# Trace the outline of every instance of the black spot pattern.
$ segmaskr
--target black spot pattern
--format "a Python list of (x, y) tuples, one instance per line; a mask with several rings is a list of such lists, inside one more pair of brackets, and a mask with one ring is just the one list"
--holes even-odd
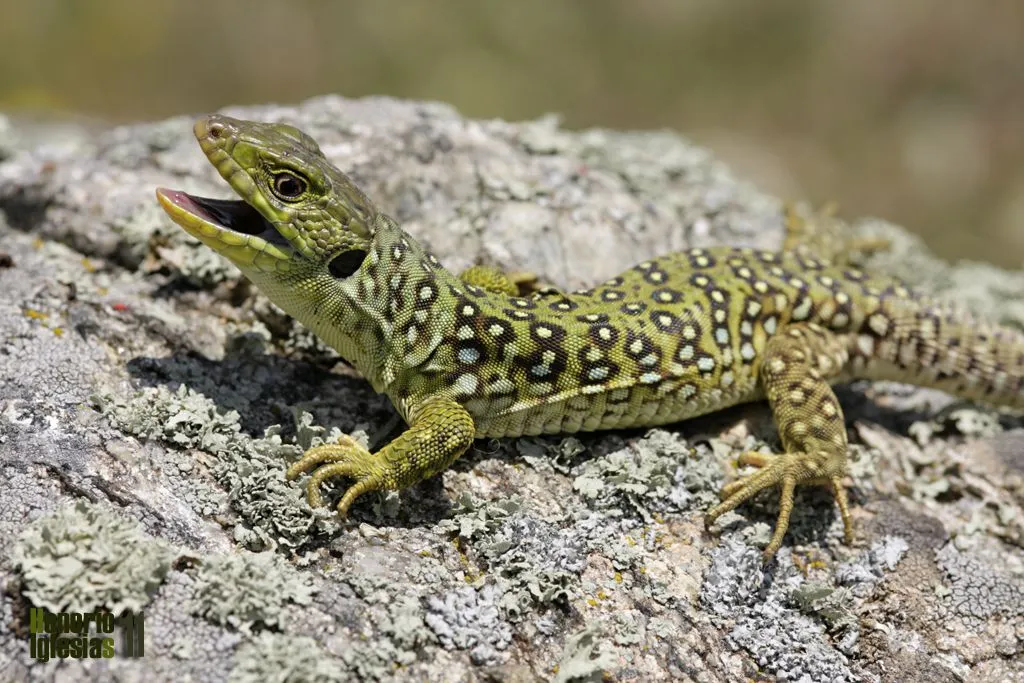
[(620, 307), (621, 312), (628, 315), (640, 315), (646, 310), (647, 304), (640, 302), (627, 302)]
[(646, 282), (652, 285), (659, 286), (665, 284), (669, 279), (668, 274), (663, 270), (657, 267), (653, 267), (643, 272), (643, 277)]
[(550, 303), (549, 308), (554, 311), (559, 312), (570, 312), (577, 309), (579, 305), (570, 299), (566, 298), (561, 299)]
[(581, 368), (579, 380), (583, 385), (598, 385), (603, 384), (615, 378), (620, 369), (618, 365), (608, 359), (606, 355), (597, 346), (584, 346), (577, 351), (577, 359)]
[(615, 326), (605, 323), (600, 323), (589, 326), (588, 330), (588, 337), (598, 347), (604, 349), (609, 349), (613, 347), (619, 338), (620, 334), (619, 329)]
[(537, 308), (537, 303), (532, 299), (520, 297), (510, 297), (509, 300), (513, 307), (520, 309), (533, 309)]
[(538, 344), (543, 345), (560, 345), (565, 340), (566, 334), (566, 330), (559, 325), (546, 321), (544, 322), (532, 322), (529, 326), (531, 338)]
[(642, 333), (637, 333), (630, 331), (625, 335), (624, 348), (624, 353), (646, 371), (652, 370), (659, 367), (662, 355), (661, 350), (650, 337)]
[(682, 329), (682, 319), (670, 311), (655, 309), (650, 312), (649, 318), (657, 329), (663, 332), (672, 334), (677, 333)]
[(510, 322), (497, 317), (489, 316), (483, 319), (480, 334), (495, 351), (497, 357), (502, 358), (505, 356), (507, 346), (515, 340), (515, 333)]
[(651, 299), (658, 304), (672, 304), (679, 303), (684, 298), (681, 292), (675, 289), (667, 287), (661, 287), (652, 291), (651, 295)]
[(503, 311), (507, 317), (517, 321), (531, 321), (536, 319), (536, 315), (529, 311), (517, 309), (503, 309)]
[(716, 259), (706, 251), (702, 249), (692, 249), (686, 252), (689, 262), (690, 268), (696, 270), (711, 268), (717, 265)]

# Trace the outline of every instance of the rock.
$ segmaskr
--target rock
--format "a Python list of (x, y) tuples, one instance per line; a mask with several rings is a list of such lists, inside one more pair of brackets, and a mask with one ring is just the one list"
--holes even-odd
[[(367, 496), (345, 522), (306, 506), (301, 485), (283, 481), (284, 468), (309, 444), (337, 430), (379, 440), (394, 412), (324, 346), (240, 280), (237, 271), (176, 228), (157, 207), (152, 192), (159, 184), (214, 196), (230, 195), (192, 139), (188, 118), (82, 134), (63, 132), (55, 144), (26, 145), (16, 121), (4, 127), (0, 170), (0, 324), (0, 576), (6, 586), (0, 630), (2, 680), (516, 680), (681, 680), (1024, 680), (1024, 435), (1019, 418), (966, 407), (936, 412), (941, 395), (897, 386), (856, 384), (841, 391), (854, 442), (856, 546), (843, 546), (839, 519), (830, 496), (803, 490), (785, 546), (774, 563), (762, 568), (757, 547), (777, 510), (774, 496), (742, 507), (710, 535), (701, 521), (739, 450), (775, 441), (765, 405), (755, 405), (659, 430), (481, 443), (444, 475), (397, 496)], [(479, 262), (535, 272), (559, 286), (584, 286), (667, 249), (722, 244), (779, 247), (783, 228), (781, 202), (736, 179), (710, 153), (673, 134), (561, 130), (553, 118), (521, 123), (466, 120), (445, 104), (323, 97), (299, 105), (231, 108), (224, 113), (249, 119), (286, 120), (314, 135), (328, 156), (454, 271)], [(83, 611), (144, 606), (146, 657), (40, 663), (31, 660), (22, 617), (30, 603)], [(863, 220), (852, 229), (892, 237), (896, 250), (874, 262), (1015, 325), (1023, 324), (1024, 273), (938, 262), (909, 234), (879, 220)]]

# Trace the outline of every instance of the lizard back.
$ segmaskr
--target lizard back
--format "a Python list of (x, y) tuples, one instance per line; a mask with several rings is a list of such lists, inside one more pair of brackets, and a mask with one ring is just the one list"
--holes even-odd
[[(400, 410), (427, 395), (444, 394), (463, 404), (477, 425), (477, 436), (510, 436), (666, 424), (764, 397), (756, 378), (768, 340), (793, 323), (815, 324), (842, 339), (845, 352), (827, 362), (837, 366), (832, 382), (857, 377), (906, 381), (997, 404), (1023, 406), (1024, 334), (992, 325), (981, 325), (964, 314), (922, 298), (896, 279), (872, 276), (799, 253), (724, 247), (683, 251), (646, 261), (595, 287), (568, 293), (544, 293), (530, 297), (510, 297), (460, 282), (424, 251), (412, 270), (390, 261), (400, 251), (384, 249), (374, 273), (385, 273), (396, 294), (387, 302), (389, 353), (396, 377), (386, 390)], [(402, 236), (403, 251), (415, 244)]]

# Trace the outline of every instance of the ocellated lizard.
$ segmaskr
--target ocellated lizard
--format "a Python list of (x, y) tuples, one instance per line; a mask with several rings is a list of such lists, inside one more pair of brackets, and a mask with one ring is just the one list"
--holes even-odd
[(242, 200), (216, 200), (158, 188), (158, 201), (177, 224), (235, 264), (270, 299), (317, 334), (360, 371), (378, 392), (385, 392), (410, 427), (390, 443), (373, 453), (349, 437), (311, 449), (287, 471), (290, 478), (312, 471), (307, 487), (310, 505), (321, 505), (320, 484), (338, 476), (353, 480), (336, 507), (343, 515), (363, 492), (406, 488), (449, 467), (477, 438), (559, 433), (668, 424), (742, 403), (767, 398), (781, 436), (782, 454), (745, 453), (740, 460), (760, 469), (724, 487), (722, 502), (706, 513), (708, 524), (767, 487), (781, 487), (780, 511), (765, 557), (777, 552), (787, 529), (797, 484), (826, 484), (836, 496), (848, 542), (853, 530), (843, 480), (847, 467), (847, 436), (842, 410), (830, 385), (853, 378), (888, 379), (933, 387), (970, 399), (1024, 409), (1024, 335), (926, 300), (894, 279), (870, 275), (844, 263), (829, 261), (796, 244), (779, 252), (740, 248), (690, 249), (646, 261), (594, 288), (566, 293), (551, 289), (520, 297), (516, 282), (497, 270), (478, 265), (457, 277), (370, 201), (349, 178), (330, 164), (312, 138), (290, 125), (242, 121), (219, 115), (200, 119), (193, 129), (204, 153)]

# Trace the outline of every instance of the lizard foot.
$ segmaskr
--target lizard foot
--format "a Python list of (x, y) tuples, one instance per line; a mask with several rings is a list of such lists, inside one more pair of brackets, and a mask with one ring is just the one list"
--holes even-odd
[(842, 481), (843, 459), (831, 453), (787, 453), (780, 455), (773, 455), (757, 452), (745, 452), (739, 456), (739, 463), (760, 468), (757, 472), (743, 477), (724, 486), (721, 492), (722, 501), (706, 514), (706, 525), (710, 525), (723, 514), (732, 510), (761, 491), (777, 485), (781, 487), (779, 514), (771, 540), (765, 548), (763, 554), (766, 561), (771, 558), (780, 547), (788, 527), (794, 501), (794, 492), (797, 485), (826, 485), (831, 488), (839, 507), (844, 526), (845, 541), (850, 544), (853, 538), (852, 519), (850, 515), (847, 496)]
[(475, 427), (472, 418), (460, 404), (444, 396), (434, 396), (423, 401), (409, 410), (412, 417), (409, 428), (384, 447), (372, 453), (349, 436), (343, 435), (338, 443), (322, 445), (308, 450), (286, 473), (287, 478), (293, 479), (306, 472), (314, 470), (308, 483), (308, 500), (311, 507), (317, 507), (323, 503), (318, 487), (327, 479), (344, 476), (356, 482), (346, 491), (336, 508), (344, 516), (355, 499), (366, 492), (404, 489), (439, 473), (445, 469), (471, 445)]
[(307, 500), (311, 507), (323, 506), (323, 498), (319, 490), (320, 485), (326, 480), (338, 477), (347, 477), (355, 480), (355, 484), (348, 488), (337, 506), (337, 511), (344, 516), (357, 497), (369, 491), (390, 489), (393, 476), (389, 476), (388, 464), (383, 458), (377, 457), (348, 435), (342, 435), (338, 443), (318, 446), (307, 450), (302, 458), (287, 468), (286, 477), (292, 481), (302, 474), (313, 470), (307, 486)]

